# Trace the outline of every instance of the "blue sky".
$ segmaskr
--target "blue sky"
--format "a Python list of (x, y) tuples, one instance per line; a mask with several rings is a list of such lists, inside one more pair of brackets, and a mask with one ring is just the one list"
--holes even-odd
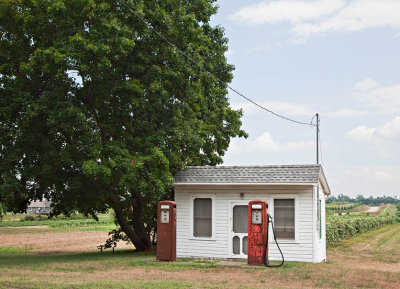
[[(236, 67), (231, 86), (263, 105), (288, 117), (308, 123), (316, 112), (321, 115), (322, 164), (333, 194), (344, 193), (355, 196), (360, 193), (364, 195), (400, 195), (400, 0), (330, 0), (296, 1), (292, 0), (254, 1), (218, 0), (219, 12), (212, 19), (212, 24), (224, 26), (229, 42), (228, 61)], [(272, 116), (236, 95), (230, 91), (231, 107), (244, 109), (243, 127), (249, 134), (249, 139), (233, 139), (230, 147), (224, 158), (224, 165), (306, 164), (315, 163), (315, 128), (293, 124)]]

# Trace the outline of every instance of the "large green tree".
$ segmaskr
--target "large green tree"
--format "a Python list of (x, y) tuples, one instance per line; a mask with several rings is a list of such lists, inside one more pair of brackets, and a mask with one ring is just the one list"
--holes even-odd
[[(0, 8), (0, 202), (5, 202), (9, 209), (24, 210), (28, 201), (44, 197), (52, 200), (55, 205), (55, 213), (66, 212), (75, 209), (90, 215), (112, 208), (119, 225), (138, 250), (148, 250), (151, 246), (149, 235), (154, 228), (154, 212), (157, 201), (168, 196), (175, 173), (189, 165), (215, 165), (222, 162), (221, 157), (228, 148), (231, 137), (247, 135), (241, 129), (241, 112), (230, 109), (227, 94), (227, 85), (231, 80), (233, 67), (226, 62), (227, 41), (222, 28), (210, 26), (210, 18), (217, 10), (214, 0), (1, 0)], [(219, 81), (184, 57), (145, 24), (140, 16), (176, 46), (217, 77)], [(126, 3), (140, 18), (121, 4)]]

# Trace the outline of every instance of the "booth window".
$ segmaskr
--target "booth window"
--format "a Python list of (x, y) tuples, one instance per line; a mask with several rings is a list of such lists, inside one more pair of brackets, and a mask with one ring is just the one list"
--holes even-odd
[(295, 239), (295, 203), (294, 199), (274, 199), (274, 212), (275, 230), (276, 238), (283, 239)]
[(194, 198), (194, 205), (193, 218), (194, 216), (193, 225), (193, 237), (212, 237), (212, 198)]

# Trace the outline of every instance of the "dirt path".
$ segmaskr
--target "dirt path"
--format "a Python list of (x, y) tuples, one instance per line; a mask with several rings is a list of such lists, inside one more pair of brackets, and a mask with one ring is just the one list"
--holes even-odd
[[(97, 250), (97, 246), (105, 243), (105, 240), (108, 239), (108, 233), (104, 231), (79, 231), (59, 232), (55, 232), (46, 226), (30, 226), (32, 227), (0, 228), (0, 247), (11, 247), (23, 249), (28, 249), (35, 252), (42, 253), (51, 253), (60, 252), (67, 253), (87, 251), (93, 251)], [(119, 242), (117, 248), (132, 248), (123, 242)]]
[(391, 272), (400, 273), (400, 225), (390, 226), (389, 229), (381, 229), (377, 231), (367, 233), (355, 238), (347, 240), (335, 248), (328, 250), (328, 259), (336, 263), (341, 263), (341, 266), (349, 269), (354, 268), (378, 271)]
[(379, 210), (379, 206), (373, 206), (369, 207), (369, 209), (365, 212), (374, 213), (372, 212), (377, 212)]

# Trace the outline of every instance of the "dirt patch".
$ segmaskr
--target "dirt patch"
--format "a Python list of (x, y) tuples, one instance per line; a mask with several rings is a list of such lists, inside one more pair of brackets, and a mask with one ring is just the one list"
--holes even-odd
[(233, 267), (247, 267), (249, 266), (246, 261), (237, 261), (227, 260), (223, 260), (216, 263), (216, 264), (220, 266)]
[(372, 206), (365, 212), (373, 213), (378, 212), (379, 208), (379, 206)]
[[(377, 207), (376, 206), (372, 207), (367, 211), (372, 215), (378, 215), (382, 213), (388, 205), (389, 204), (385, 204)], [(372, 212), (371, 210), (372, 208)]]
[[(97, 246), (103, 244), (108, 237), (108, 233), (103, 231), (84, 231), (62, 232), (56, 232), (47, 231), (39, 233), (16, 233), (0, 234), (0, 247), (32, 248), (33, 251), (40, 253), (52, 253), (57, 252), (61, 253), (91, 251), (97, 250)], [(132, 248), (132, 245), (126, 245), (125, 242), (119, 242), (117, 248)], [(35, 226), (36, 228), (32, 227), (28, 230), (36, 230), (44, 228), (37, 228), (43, 226)]]

